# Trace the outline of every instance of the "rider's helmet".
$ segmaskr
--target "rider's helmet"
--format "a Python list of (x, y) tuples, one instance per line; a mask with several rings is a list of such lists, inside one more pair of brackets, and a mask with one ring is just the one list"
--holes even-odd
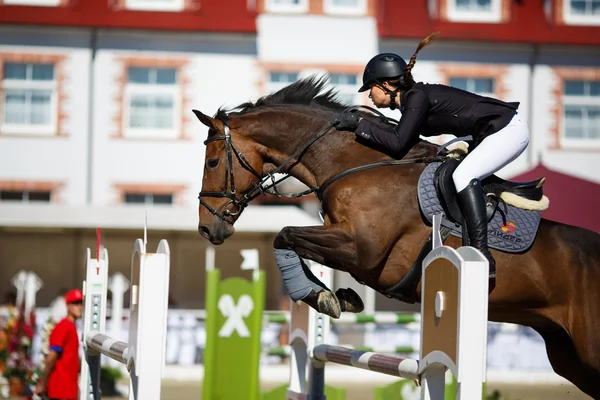
[(401, 57), (393, 53), (380, 53), (372, 58), (367, 64), (363, 73), (363, 86), (357, 91), (362, 92), (369, 90), (371, 84), (375, 82), (381, 83), (386, 80), (397, 79), (404, 75), (407, 64)]

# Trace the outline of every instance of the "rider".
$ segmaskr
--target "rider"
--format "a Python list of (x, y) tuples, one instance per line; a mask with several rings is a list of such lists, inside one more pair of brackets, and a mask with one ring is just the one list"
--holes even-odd
[(420, 135), (429, 137), (447, 133), (462, 136), (471, 135), (473, 139), (467, 156), (453, 173), (453, 181), (457, 191), (457, 202), (465, 219), (470, 245), (478, 249), (489, 261), (490, 283), (495, 285), (496, 272), (495, 262), (487, 246), (487, 232), (486, 209), (484, 194), (480, 186), (480, 181), (513, 161), (524, 151), (529, 142), (529, 130), (527, 124), (517, 111), (519, 103), (509, 103), (439, 84), (415, 83), (411, 72), (415, 64), (418, 52), (436, 36), (437, 31), (422, 40), (407, 64), (400, 56), (392, 53), (381, 53), (372, 58), (366, 65), (363, 75), (363, 85), (358, 92), (370, 91), (369, 97), (377, 108), (399, 108), (402, 116), (394, 130), (386, 130), (362, 116), (356, 108), (337, 115), (334, 122), (338, 130), (354, 131), (360, 139), (389, 150), (401, 159), (417, 141)]

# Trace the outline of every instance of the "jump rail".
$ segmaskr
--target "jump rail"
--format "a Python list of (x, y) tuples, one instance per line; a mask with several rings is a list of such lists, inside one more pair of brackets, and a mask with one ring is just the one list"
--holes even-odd
[[(423, 268), (421, 307), (421, 332), (420, 361), (396, 356), (373, 353), (325, 344), (330, 328), (330, 319), (303, 304), (291, 303), (290, 341), (292, 369), (286, 399), (324, 400), (324, 371), (326, 361), (364, 369), (413, 380), (421, 384), (421, 400), (444, 400), (446, 370), (450, 370), (458, 382), (455, 399), (466, 400), (481, 399), (485, 379), (487, 344), (488, 278), (489, 265), (483, 254), (471, 247), (462, 247), (456, 250), (443, 245), (439, 234), (440, 216), (433, 216), (433, 248), (424, 261)], [(319, 265), (313, 271), (326, 285), (331, 286), (331, 271)], [(306, 367), (308, 363), (310, 388), (307, 391)]]
[(125, 365), (130, 374), (129, 399), (158, 400), (161, 394), (161, 380), (163, 376), (165, 359), (170, 262), (170, 250), (166, 240), (160, 240), (156, 253), (146, 253), (146, 245), (141, 239), (137, 239), (134, 246), (131, 265), (129, 338), (128, 343), (107, 336), (105, 331), (108, 271), (108, 254), (106, 249), (99, 251), (97, 258), (92, 258), (88, 247), (86, 263), (87, 267), (84, 285), (85, 304), (84, 315), (84, 332), (83, 337), (85, 356), (82, 364), (80, 388), (80, 398), (87, 400), (101, 400), (100, 385), (100, 370), (102, 354)]

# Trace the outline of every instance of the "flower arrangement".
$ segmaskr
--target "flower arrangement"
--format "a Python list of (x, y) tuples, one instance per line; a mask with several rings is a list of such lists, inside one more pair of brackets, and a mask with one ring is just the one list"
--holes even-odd
[(33, 331), (32, 327), (28, 324), (20, 317), (18, 308), (14, 307), (8, 307), (6, 312), (0, 315), (0, 375), (2, 375), (9, 381), (10, 393), (11, 396), (20, 396), (30, 394), (32, 388), (37, 382), (39, 375), (40, 369), (35, 367), (31, 360), (30, 354), (32, 341)]
[(8, 336), (4, 330), (0, 330), (0, 376), (3, 376), (6, 370), (6, 366), (8, 359), (9, 355), (8, 350)]

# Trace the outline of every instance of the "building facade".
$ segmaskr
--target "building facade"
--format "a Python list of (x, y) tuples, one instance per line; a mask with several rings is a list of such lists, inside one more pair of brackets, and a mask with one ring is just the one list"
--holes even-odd
[[(594, 167), (600, 153), (600, 0), (545, 0), (541, 2), (498, 0), (251, 0), (1, 0), (0, 11), (0, 71), (2, 76), (0, 110), (0, 225), (6, 229), (85, 229), (105, 223), (109, 229), (139, 229), (145, 208), (160, 221), (160, 229), (193, 233), (197, 222), (197, 194), (201, 186), (206, 129), (190, 112), (194, 107), (211, 116), (220, 106), (231, 107), (271, 92), (310, 74), (325, 74), (347, 104), (371, 104), (366, 94), (357, 94), (364, 64), (377, 52), (394, 51), (408, 60), (421, 39), (438, 30), (439, 36), (419, 53), (414, 71), (416, 80), (443, 83), (510, 101), (520, 101), (519, 111), (528, 121), (532, 135), (528, 150), (499, 174), (508, 178), (533, 168), (539, 161), (556, 170), (599, 183)], [(272, 207), (266, 222), (262, 206), (249, 207), (240, 231), (276, 233), (285, 224), (315, 224), (318, 206), (313, 199), (303, 205), (307, 215), (290, 214), (288, 207)], [(6, 258), (2, 282), (21, 264)], [(298, 192), (304, 185), (292, 181), (285, 189)], [(265, 250), (264, 262), (272, 266), (272, 254)], [(11, 233), (5, 233), (5, 246), (11, 246)], [(447, 135), (434, 140), (441, 144), (451, 137)], [(398, 118), (397, 110), (384, 113)]]

